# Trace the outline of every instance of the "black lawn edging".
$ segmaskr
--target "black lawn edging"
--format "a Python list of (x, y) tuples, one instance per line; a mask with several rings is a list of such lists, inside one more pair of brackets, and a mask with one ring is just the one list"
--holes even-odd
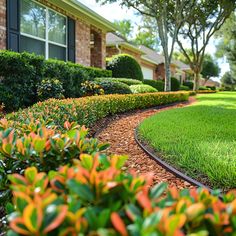
[[(193, 185), (197, 187), (208, 189), (207, 190), (212, 193), (214, 190), (208, 186), (188, 176), (182, 172), (178, 170), (164, 161), (160, 158), (158, 157), (156, 153), (154, 153), (152, 149), (146, 145), (139, 139), (138, 132), (139, 124), (134, 130), (134, 137), (136, 142), (143, 151), (148, 155), (159, 165), (163, 167), (163, 168), (177, 177), (183, 180), (188, 182)], [(222, 196), (220, 193), (219, 198), (222, 198)]]

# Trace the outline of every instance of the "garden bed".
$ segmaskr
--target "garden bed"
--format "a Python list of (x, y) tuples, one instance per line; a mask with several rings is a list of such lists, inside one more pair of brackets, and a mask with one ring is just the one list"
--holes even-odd
[(224, 191), (235, 188), (236, 170), (236, 163), (235, 159), (236, 153), (235, 143), (236, 139), (236, 130), (235, 121), (231, 118), (236, 116), (236, 108), (235, 104), (236, 98), (235, 94), (231, 93), (218, 93), (209, 95), (199, 95), (197, 103), (191, 106), (180, 109), (176, 109), (160, 113), (149, 118), (143, 121), (138, 129), (139, 134), (143, 141), (148, 143), (150, 147), (154, 149), (163, 160), (195, 179), (208, 185), (213, 188), (219, 188)]

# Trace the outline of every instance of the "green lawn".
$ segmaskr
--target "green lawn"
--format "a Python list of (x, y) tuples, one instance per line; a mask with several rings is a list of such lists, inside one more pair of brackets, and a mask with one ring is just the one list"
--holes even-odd
[(157, 114), (143, 121), (139, 128), (139, 135), (163, 157), (161, 158), (190, 176), (207, 183), (212, 187), (224, 189), (236, 188), (236, 93), (230, 92), (223, 92), (214, 94), (200, 95), (197, 96), (197, 102), (190, 106), (166, 111)]

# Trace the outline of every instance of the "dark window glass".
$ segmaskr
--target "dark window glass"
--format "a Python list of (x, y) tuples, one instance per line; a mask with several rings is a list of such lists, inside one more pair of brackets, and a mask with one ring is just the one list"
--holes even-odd
[(24, 52), (25, 51), (30, 53), (34, 53), (38, 55), (41, 55), (45, 56), (45, 42), (38, 40), (27, 37), (21, 35), (20, 40), (20, 52)]
[(66, 61), (66, 48), (51, 44), (49, 44), (49, 58), (51, 58), (61, 60)]

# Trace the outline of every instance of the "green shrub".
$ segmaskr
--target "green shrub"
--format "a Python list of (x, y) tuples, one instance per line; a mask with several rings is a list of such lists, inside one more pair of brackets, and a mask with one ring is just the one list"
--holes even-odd
[(199, 86), (198, 90), (212, 90), (210, 89), (205, 86)]
[(197, 94), (197, 92), (195, 91), (189, 91), (189, 96), (196, 96)]
[(143, 83), (151, 86), (159, 91), (164, 91), (164, 86), (165, 88), (164, 81), (160, 80), (146, 80), (144, 79)]
[(120, 55), (116, 55), (109, 59), (107, 63), (107, 69), (112, 71), (112, 76), (116, 78), (129, 78), (143, 81), (143, 76), (141, 68), (137, 61), (131, 56), (127, 54), (118, 54)]
[(216, 87), (214, 86), (206, 86), (206, 87), (211, 89), (212, 90), (216, 90)]
[(189, 90), (193, 90), (194, 84), (194, 83), (190, 81), (185, 81), (187, 82), (183, 82), (184, 87), (185, 86), (187, 86), (191, 89)]
[(179, 90), (185, 91), (189, 91), (191, 89), (187, 86), (181, 85), (180, 86)]
[(95, 82), (93, 81), (85, 81), (85, 82), (80, 85), (82, 85), (81, 89), (83, 96), (88, 96), (99, 95), (103, 95), (104, 93), (104, 89), (99, 85)]
[(63, 96), (64, 90), (62, 86), (62, 84), (58, 79), (54, 78), (45, 78), (39, 83), (37, 87), (37, 91), (38, 99), (41, 101), (48, 100), (46, 99), (53, 98), (61, 99), (65, 96)]
[(132, 79), (128, 78), (109, 78), (103, 77), (105, 78), (100, 78), (98, 79), (104, 80), (108, 81), (106, 80), (112, 81), (119, 82), (129, 85), (127, 86), (141, 84), (143, 83), (139, 80)]
[(162, 183), (151, 188), (153, 177), (149, 175), (144, 176), (122, 172), (121, 168), (125, 165), (126, 156), (108, 156), (97, 153), (92, 155), (81, 155), (79, 160), (71, 166), (62, 166), (59, 171), (47, 174), (40, 172), (34, 167), (26, 169), (24, 176), (16, 175), (9, 175), (13, 192), (13, 206), (9, 207), (11, 209), (8, 235), (105, 235), (116, 236), (157, 235), (162, 236), (181, 235), (220, 235), (224, 236), (235, 235), (236, 227), (236, 196), (235, 191), (223, 196), (221, 201), (216, 195), (212, 195), (205, 189), (186, 189), (179, 191), (175, 187), (168, 189), (166, 184)]
[(0, 200), (1, 198), (0, 205), (4, 204), (9, 198), (9, 191), (6, 187), (8, 183), (7, 176), (10, 173), (22, 173), (28, 166), (35, 166), (41, 171), (47, 172), (51, 170), (56, 170), (61, 165), (72, 163), (73, 159), (78, 159), (81, 153), (91, 154), (98, 151), (104, 150), (107, 146), (107, 144), (99, 144), (97, 139), (87, 139), (88, 130), (84, 127), (81, 127), (74, 123), (65, 122), (63, 128), (65, 129), (61, 132), (58, 132), (56, 126), (52, 123), (48, 123), (36, 121), (30, 122), (25, 121), (17, 125), (15, 130), (12, 126), (12, 122), (8, 122), (4, 118), (0, 122), (0, 148), (1, 170), (1, 176), (0, 187), (1, 191)]
[(132, 93), (128, 85), (120, 82), (109, 80), (100, 79), (96, 79), (95, 82), (97, 84), (103, 88), (105, 94), (128, 94)]
[(68, 120), (70, 122), (75, 121), (82, 125), (90, 127), (97, 121), (109, 115), (113, 115), (119, 113), (162, 105), (168, 104), (180, 101), (184, 101), (188, 100), (189, 94), (188, 92), (182, 92), (174, 93), (170, 92), (166, 93), (162, 92), (161, 93), (143, 94), (110, 95), (96, 96), (73, 99), (60, 100), (52, 99), (38, 103), (26, 109), (13, 113), (7, 115), (6, 117), (8, 121), (13, 121), (12, 125), (16, 128), (22, 123), (23, 125), (27, 120), (32, 121), (43, 120), (47, 123), (52, 122), (62, 130), (64, 126), (64, 122)]
[(1, 50), (0, 54), (0, 104), (4, 103), (6, 110), (14, 110), (26, 107), (31, 105), (38, 101), (37, 94), (37, 86), (43, 78), (57, 78), (62, 84), (64, 91), (64, 97), (81, 97), (81, 83), (96, 77), (111, 77), (113, 72), (97, 68), (87, 67), (77, 64), (55, 60), (46, 60), (42, 57), (27, 53), (19, 53)]
[(44, 61), (43, 57), (36, 56), (32, 54), (24, 53), (21, 54), (13, 52), (5, 51), (0, 51), (0, 104), (4, 103), (6, 110), (15, 110), (21, 107), (25, 107), (31, 105), (37, 101), (37, 85), (41, 79), (43, 75), (42, 67), (43, 68)]
[(132, 92), (132, 93), (136, 94), (137, 93), (149, 93), (158, 92), (158, 90), (157, 90), (151, 86), (150, 85), (142, 84), (140, 85), (131, 85), (130, 88)]
[(171, 91), (178, 91), (180, 88), (180, 84), (179, 80), (174, 77), (171, 77)]

